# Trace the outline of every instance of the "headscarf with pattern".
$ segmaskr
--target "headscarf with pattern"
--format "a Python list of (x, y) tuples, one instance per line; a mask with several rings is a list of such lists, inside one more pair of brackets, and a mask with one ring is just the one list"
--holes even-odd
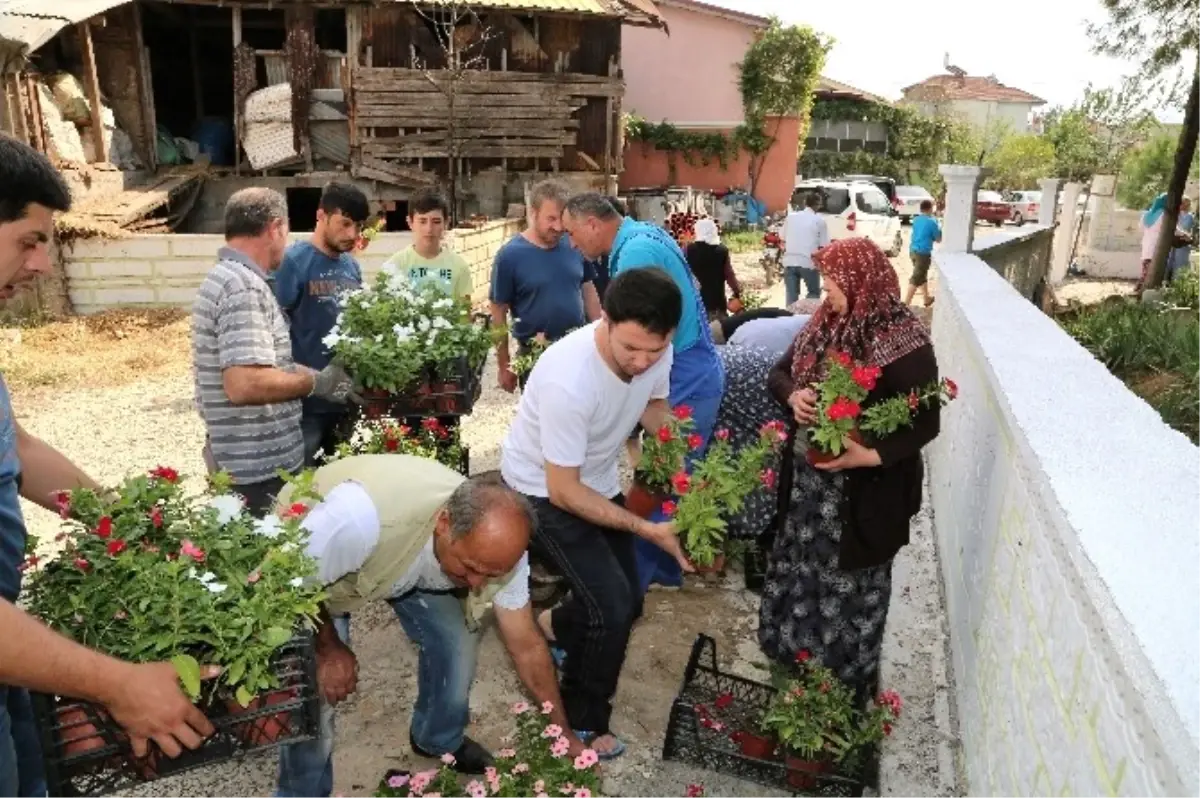
[(847, 352), (856, 362), (883, 367), (930, 343), (929, 334), (920, 319), (901, 301), (899, 280), (891, 262), (877, 245), (864, 237), (835, 241), (811, 257), (821, 273), (835, 282), (845, 295), (848, 307), (844, 314), (836, 313), (826, 300), (796, 338), (792, 375), (798, 389), (823, 378), (827, 351)]

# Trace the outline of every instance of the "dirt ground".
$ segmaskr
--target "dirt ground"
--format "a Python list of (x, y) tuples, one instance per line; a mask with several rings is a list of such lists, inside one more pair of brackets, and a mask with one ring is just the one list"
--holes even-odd
[[(70, 342), (80, 353), (149, 347), (172, 355), (139, 376), (135, 367), (122, 379), (113, 379), (114, 359), (48, 381), (14, 380), (14, 406), (23, 426), (56, 446), (102, 482), (114, 483), (128, 473), (167, 463), (190, 475), (202, 475), (202, 426), (193, 407), (185, 321), (173, 320), (115, 338), (102, 327)], [(757, 598), (742, 588), (742, 576), (734, 571), (718, 582), (689, 581), (682, 590), (651, 593), (643, 620), (635, 630), (617, 698), (613, 726), (630, 746), (626, 755), (605, 769), (605, 792), (611, 795), (683, 795), (688, 784), (704, 784), (708, 795), (771, 795), (770, 790), (660, 758), (666, 723), (695, 636), (703, 632), (716, 638), (721, 666), (751, 678), (764, 678), (756, 642)], [(928, 508), (914, 522), (913, 542), (896, 558), (892, 607), (884, 646), (882, 687), (895, 689), (905, 698), (905, 713), (883, 749), (879, 792), (885, 795), (958, 795), (954, 764), (955, 735), (946, 654), (946, 633)], [(385, 769), (418, 765), (406, 743), (409, 715), (415, 696), (416, 651), (384, 605), (354, 617), (352, 635), (361, 666), (360, 692), (338, 711), (334, 792), (349, 795), (370, 794)], [(510, 730), (507, 707), (521, 696), (520, 687), (494, 629), (488, 629), (480, 653), (480, 666), (472, 697), (472, 735), (494, 748)], [(265, 795), (274, 791), (275, 759), (269, 754), (149, 784), (139, 794), (188, 796)], [(515, 398), (494, 389), (494, 366), (489, 366), (487, 391), (464, 428), (476, 470), (496, 467), (500, 442), (515, 411)], [(21, 343), (9, 344), (0, 364), (26, 363), (26, 373), (38, 373), (37, 361), (59, 357), (54, 342), (26, 329)], [(56, 517), (26, 503), (30, 531), (47, 540), (56, 532)], [(763, 288), (757, 267), (744, 255), (737, 265), (749, 287)], [(769, 289), (771, 304), (782, 304), (782, 285)], [(907, 279), (907, 256), (896, 260), (902, 282)]]

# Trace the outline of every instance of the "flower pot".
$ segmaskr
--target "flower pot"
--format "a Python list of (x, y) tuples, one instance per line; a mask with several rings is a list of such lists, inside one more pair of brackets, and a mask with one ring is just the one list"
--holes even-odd
[[(815, 465), (830, 462), (841, 456), (835, 455), (818, 449), (810, 443), (806, 451), (806, 459), (809, 465)], [(854, 427), (849, 434), (849, 438), (857, 443), (863, 443), (863, 439), (857, 427)]]
[(364, 400), (362, 407), (365, 418), (374, 420), (385, 417), (388, 413), (393, 401), (393, 396), (388, 391), (381, 389), (364, 389), (361, 394)]
[(624, 508), (642, 519), (647, 519), (660, 509), (665, 499), (662, 495), (653, 492), (643, 485), (635, 481), (625, 495)]
[(693, 561), (693, 565), (697, 574), (702, 576), (707, 575), (719, 575), (724, 573), (726, 562), (726, 554), (718, 554), (714, 559), (712, 563), (708, 565), (703, 565)]
[(824, 775), (832, 772), (832, 763), (825, 761), (816, 761), (804, 759), (790, 754), (785, 757), (788, 785), (794, 788), (802, 790), (811, 790), (816, 788), (821, 782)]
[(100, 731), (84, 709), (77, 705), (58, 709), (56, 714), (63, 754), (66, 757), (77, 756), (96, 749), (104, 747), (106, 743)]
[[(291, 710), (271, 715), (261, 716), (239, 723), (235, 723), (231, 730), (245, 743), (251, 746), (269, 745), (292, 733)], [(293, 702), (297, 696), (297, 688), (286, 688), (255, 698), (244, 708), (234, 699), (226, 700), (226, 708), (232, 717), (247, 713), (254, 713), (263, 708)]]
[(435, 405), (435, 400), (433, 394), (433, 389), (430, 380), (426, 378), (421, 381), (413, 392), (412, 397), (412, 405), (414, 410), (421, 411), (426, 411), (433, 410)]
[(435, 397), (435, 408), (438, 413), (456, 413), (461, 410), (462, 392), (461, 385), (457, 380), (435, 383), (432, 387), (432, 392)]
[(738, 740), (742, 754), (748, 757), (764, 760), (773, 759), (776, 745), (773, 738), (747, 731), (741, 731)]

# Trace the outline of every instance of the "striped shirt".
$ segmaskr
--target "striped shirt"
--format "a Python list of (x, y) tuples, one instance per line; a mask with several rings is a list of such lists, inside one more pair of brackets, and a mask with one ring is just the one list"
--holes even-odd
[(288, 323), (269, 284), (267, 276), (248, 256), (225, 246), (218, 251), (218, 261), (200, 287), (192, 312), (192, 341), (196, 404), (207, 429), (212, 455), (219, 468), (230, 473), (234, 484), (252, 484), (274, 478), (279, 468), (293, 473), (303, 462), (303, 441), (300, 424), (301, 403), (299, 399), (275, 404), (234, 406), (224, 391), (222, 370), (235, 366), (270, 366), (289, 371), (294, 369)]

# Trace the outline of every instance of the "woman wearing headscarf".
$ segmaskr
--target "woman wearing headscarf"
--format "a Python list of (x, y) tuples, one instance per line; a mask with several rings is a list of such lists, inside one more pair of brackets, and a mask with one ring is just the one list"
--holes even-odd
[(1142, 236), (1141, 252), (1142, 262), (1141, 277), (1135, 289), (1140, 295), (1149, 276), (1149, 268), (1154, 256), (1160, 232), (1162, 219), (1165, 210), (1167, 196), (1165, 192), (1158, 195), (1144, 213), (1141, 220)]
[[(724, 318), (733, 306), (733, 312), (740, 310), (741, 304), (740, 298), (741, 288), (732, 267), (729, 250), (721, 243), (718, 227), (712, 218), (702, 218), (695, 221), (693, 232), (694, 240), (686, 246), (685, 253), (689, 266), (699, 283), (702, 302), (707, 310), (710, 321)], [(732, 302), (727, 301), (725, 289), (727, 283), (734, 294)]]
[(864, 697), (875, 694), (879, 657), (890, 597), (892, 559), (909, 540), (910, 520), (920, 507), (923, 477), (920, 450), (939, 434), (939, 410), (935, 408), (917, 414), (913, 424), (881, 440), (854, 443), (834, 461), (813, 466), (803, 457), (805, 428), (815, 421), (817, 397), (811, 386), (825, 377), (826, 356), (833, 351), (848, 353), (856, 362), (879, 367), (883, 372), (862, 406), (924, 388), (939, 378), (931, 340), (923, 324), (901, 300), (899, 281), (886, 255), (866, 238), (836, 241), (813, 256), (828, 296), (768, 376), (768, 389), (794, 418), (782, 468), (780, 527), (771, 553), (760, 612), (759, 641), (766, 654), (781, 663), (792, 663), (803, 650), (823, 662)]

